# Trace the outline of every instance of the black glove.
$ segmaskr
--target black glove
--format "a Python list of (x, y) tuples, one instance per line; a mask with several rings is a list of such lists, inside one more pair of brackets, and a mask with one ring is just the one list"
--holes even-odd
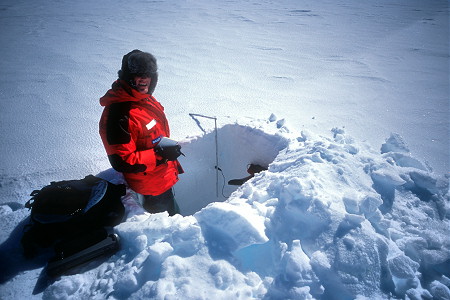
[(163, 160), (168, 161), (175, 161), (180, 155), (184, 155), (181, 151), (181, 146), (175, 141), (165, 137), (161, 139), (161, 140), (155, 148), (155, 153), (163, 158)]

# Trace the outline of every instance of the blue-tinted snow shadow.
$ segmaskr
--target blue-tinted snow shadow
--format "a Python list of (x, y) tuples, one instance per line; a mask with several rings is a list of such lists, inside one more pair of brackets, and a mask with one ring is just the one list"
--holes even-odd
[(31, 270), (43, 267), (53, 253), (50, 251), (43, 251), (34, 257), (29, 259), (24, 256), (24, 252), (21, 244), (21, 240), (25, 226), (30, 223), (29, 216), (19, 223), (11, 233), (7, 240), (0, 245), (0, 264), (2, 267), (2, 271), (0, 274), (0, 285), (10, 280), (23, 271)]

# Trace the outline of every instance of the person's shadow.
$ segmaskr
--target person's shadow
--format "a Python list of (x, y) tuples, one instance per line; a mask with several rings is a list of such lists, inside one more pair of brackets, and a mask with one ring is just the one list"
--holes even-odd
[(30, 223), (30, 216), (29, 216), (21, 221), (11, 233), (7, 240), (0, 245), (0, 264), (1, 268), (0, 275), (0, 284), (3, 284), (13, 279), (15, 276), (24, 271), (38, 269), (42, 269), (38, 279), (33, 290), (33, 296), (42, 292), (58, 278), (56, 277), (48, 277), (46, 267), (48, 260), (55, 255), (53, 248), (40, 248), (34, 257), (28, 258), (24, 255), (24, 251), (22, 246), (21, 241), (25, 227)]
[(2, 270), (0, 272), (0, 285), (12, 279), (21, 272), (34, 269), (41, 268), (45, 265), (53, 253), (51, 249), (47, 251), (40, 251), (39, 254), (32, 258), (28, 259), (24, 256), (24, 252), (21, 243), (21, 238), (22, 238), (25, 226), (30, 223), (30, 217), (27, 217), (19, 223), (11, 233), (7, 240), (0, 245), (0, 266), (2, 266)]

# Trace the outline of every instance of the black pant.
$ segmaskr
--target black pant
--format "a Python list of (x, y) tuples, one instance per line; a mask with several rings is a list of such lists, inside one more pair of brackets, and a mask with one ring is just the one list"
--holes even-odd
[(172, 216), (179, 213), (179, 208), (174, 197), (173, 189), (172, 188), (167, 191), (161, 194), (156, 196), (148, 195), (144, 195), (138, 194), (138, 196), (142, 202), (143, 208), (147, 211), (151, 213), (157, 213), (167, 211), (171, 217)]

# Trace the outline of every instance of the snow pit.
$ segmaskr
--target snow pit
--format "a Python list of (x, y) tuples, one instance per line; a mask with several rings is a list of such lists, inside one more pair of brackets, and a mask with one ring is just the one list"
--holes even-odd
[(214, 130), (203, 135), (180, 143), (185, 157), (179, 157), (185, 173), (180, 176), (180, 180), (175, 186), (175, 196), (180, 207), (181, 215), (191, 215), (205, 207), (212, 202), (223, 202), (238, 186), (228, 184), (229, 180), (248, 176), (247, 169), (248, 164), (252, 163), (267, 167), (275, 159), (279, 152), (287, 146), (288, 141), (277, 132), (272, 134), (253, 127), (236, 124), (229, 124), (217, 129), (217, 160), (216, 156), (216, 134)]

